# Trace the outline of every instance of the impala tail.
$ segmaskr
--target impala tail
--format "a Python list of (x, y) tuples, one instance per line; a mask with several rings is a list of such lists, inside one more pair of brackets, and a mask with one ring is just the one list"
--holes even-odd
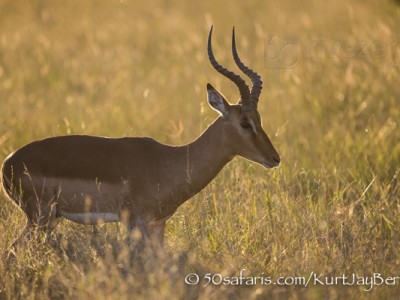
[(13, 176), (13, 170), (12, 166), (9, 165), (9, 158), (15, 153), (12, 153), (5, 159), (1, 167), (1, 175), (2, 173), (1, 180), (1, 185), (0, 185), (4, 191), (4, 193), (18, 205), (21, 205), (18, 202), (19, 197), (15, 191), (13, 191), (13, 184), (12, 180)]
[(1, 168), (1, 175), (2, 173), (1, 180), (1, 186), (4, 191), (4, 192), (8, 197), (12, 198), (10, 192), (11, 194), (11, 182), (7, 176), (6, 176), (4, 168), (5, 168), (5, 164), (7, 160), (5, 160)]

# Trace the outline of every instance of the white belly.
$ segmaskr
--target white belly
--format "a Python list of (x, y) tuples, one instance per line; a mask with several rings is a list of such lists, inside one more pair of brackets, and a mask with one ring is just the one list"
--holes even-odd
[(77, 223), (84, 224), (99, 224), (109, 222), (116, 222), (120, 221), (118, 214), (112, 213), (93, 213), (95, 212), (89, 213), (71, 213), (60, 211), (58, 211), (58, 214), (68, 219)]
[(42, 199), (48, 198), (57, 203), (56, 208), (57, 214), (77, 223), (86, 224), (95, 224), (107, 222), (115, 222), (120, 221), (121, 204), (129, 195), (129, 188), (126, 182), (121, 181), (116, 183), (102, 182), (95, 180), (69, 179), (67, 178), (40, 178), (36, 177), (34, 180), (36, 191), (42, 192), (38, 197)]

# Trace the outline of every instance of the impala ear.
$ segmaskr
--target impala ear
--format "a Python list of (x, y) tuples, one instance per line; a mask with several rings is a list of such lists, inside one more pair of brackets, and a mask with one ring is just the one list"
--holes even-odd
[(223, 116), (227, 115), (228, 114), (230, 109), (230, 105), (226, 99), (210, 84), (208, 82), (207, 87), (207, 91), (208, 101), (210, 105), (213, 109), (217, 111)]

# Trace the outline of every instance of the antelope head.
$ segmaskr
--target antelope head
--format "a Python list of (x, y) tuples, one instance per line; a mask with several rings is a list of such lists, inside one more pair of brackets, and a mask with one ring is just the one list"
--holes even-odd
[(261, 117), (257, 109), (257, 105), (262, 87), (262, 81), (259, 75), (244, 64), (240, 59), (236, 50), (235, 33), (233, 28), (232, 41), (232, 52), (234, 60), (241, 71), (249, 77), (252, 83), (251, 91), (243, 78), (220, 65), (216, 60), (213, 53), (211, 42), (213, 26), (211, 28), (208, 39), (208, 53), (209, 59), (213, 67), (220, 73), (235, 83), (239, 90), (240, 94), (240, 98), (237, 104), (230, 104), (220, 92), (214, 88), (211, 84), (207, 84), (207, 89), (208, 101), (211, 107), (219, 113), (224, 123), (224, 137), (229, 141), (228, 144), (235, 155), (239, 155), (247, 159), (260, 164), (267, 168), (272, 168), (278, 166), (280, 162), (280, 158), (269, 138), (262, 127), (262, 122)]

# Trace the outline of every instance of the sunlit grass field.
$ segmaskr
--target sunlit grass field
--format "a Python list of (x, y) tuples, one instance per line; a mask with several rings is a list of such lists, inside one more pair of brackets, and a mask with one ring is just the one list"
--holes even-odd
[[(167, 223), (164, 255), (146, 259), (141, 267), (129, 263), (123, 225), (110, 224), (101, 226), (97, 235), (93, 235), (91, 227), (62, 221), (53, 234), (51, 245), (30, 243), (20, 249), (11, 264), (0, 263), (0, 299), (7, 299), (290, 299), (395, 299), (400, 293), (400, 277), (394, 285), (382, 284), (371, 289), (369, 285), (319, 284), (313, 281), (306, 287), (293, 284), (246, 285), (220, 284), (220, 275), (213, 276), (216, 284), (206, 285), (206, 273), (235, 277), (243, 268), (245, 276), (260, 276), (273, 278), (318, 275), (320, 279), (341, 276), (370, 277), (379, 272), (383, 278), (400, 276), (400, 8), (397, 1), (234, 1), (147, 1), (141, 4), (137, 1), (22, 1), (0, 0), (0, 162), (13, 151), (31, 141), (57, 135), (82, 134), (116, 137), (129, 136), (150, 136), (161, 142), (176, 145), (192, 142), (217, 116), (206, 102), (206, 83), (214, 84), (233, 104), (240, 97), (237, 88), (213, 69), (207, 58), (206, 46), (208, 30), (214, 25), (214, 51), (218, 61), (238, 72), (231, 56), (231, 29), (235, 25), (239, 53), (243, 60), (262, 75), (264, 86), (259, 105), (264, 127), (282, 158), (281, 167), (269, 170), (238, 157), (228, 164), (210, 185), (182, 206)], [(26, 218), (2, 192), (0, 198), (0, 254), (6, 251), (25, 226)], [(185, 275), (196, 272), (200, 277), (199, 285), (186, 285)]]

